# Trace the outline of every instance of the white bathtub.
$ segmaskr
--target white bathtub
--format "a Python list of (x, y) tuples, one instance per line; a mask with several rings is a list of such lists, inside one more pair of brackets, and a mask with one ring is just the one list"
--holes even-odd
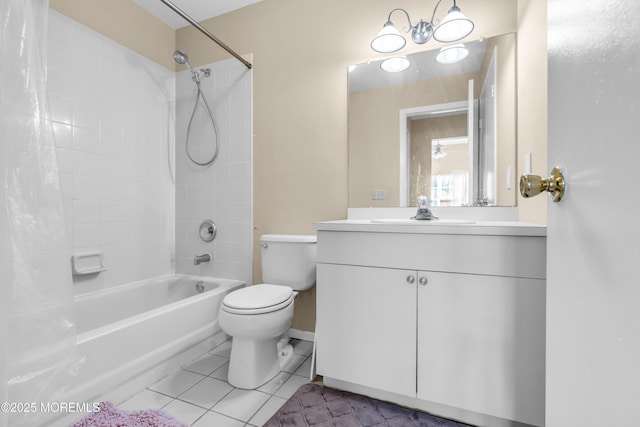
[[(225, 295), (235, 289), (245, 286), (245, 282), (233, 280), (180, 275), (173, 275), (129, 284), (76, 297), (78, 353), (86, 359), (80, 366), (79, 374), (64, 399), (68, 401), (91, 402), (105, 395), (147, 371), (155, 369), (155, 381), (163, 375), (163, 363), (181, 354), (186, 355), (185, 363), (199, 354), (189, 354), (188, 349), (210, 342), (216, 336), (220, 342), (226, 338), (218, 324), (218, 311)], [(195, 289), (198, 281), (204, 281), (205, 289), (201, 294)]]

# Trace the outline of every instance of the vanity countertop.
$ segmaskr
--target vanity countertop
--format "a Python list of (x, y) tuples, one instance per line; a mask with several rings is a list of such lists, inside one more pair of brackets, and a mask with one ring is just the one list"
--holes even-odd
[(390, 233), (433, 234), (476, 235), (533, 236), (546, 236), (547, 227), (543, 225), (511, 221), (479, 221), (472, 223), (445, 223), (439, 224), (435, 222), (422, 224), (408, 223), (378, 223), (371, 220), (339, 220), (335, 221), (318, 222), (313, 224), (314, 229), (318, 231), (340, 231), (363, 232)]

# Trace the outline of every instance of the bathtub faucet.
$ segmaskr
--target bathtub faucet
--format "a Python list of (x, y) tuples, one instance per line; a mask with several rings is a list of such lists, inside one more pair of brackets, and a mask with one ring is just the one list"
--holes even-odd
[(204, 253), (206, 254), (196, 255), (194, 258), (194, 265), (198, 265), (202, 263), (203, 262), (207, 262), (211, 261), (211, 254), (209, 253)]

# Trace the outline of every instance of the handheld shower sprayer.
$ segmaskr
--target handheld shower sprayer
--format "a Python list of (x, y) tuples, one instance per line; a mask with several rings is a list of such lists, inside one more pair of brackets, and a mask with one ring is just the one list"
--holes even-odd
[(211, 72), (209, 68), (202, 68), (198, 71), (194, 70), (189, 62), (187, 54), (180, 50), (176, 50), (173, 55), (173, 59), (174, 59), (176, 63), (187, 66), (191, 73), (192, 79), (196, 82), (200, 81), (201, 74), (204, 74), (205, 77), (209, 77)]
[[(200, 86), (200, 81), (201, 73), (206, 77), (210, 76), (211, 72), (209, 68), (200, 69), (199, 71), (194, 70), (189, 63), (187, 54), (186, 54), (180, 50), (175, 50), (173, 56), (176, 63), (187, 66), (191, 73), (192, 79), (198, 88), (193, 110), (187, 127), (186, 144), (185, 142), (186, 153), (189, 159), (195, 164), (201, 166), (209, 166), (216, 158), (219, 151), (219, 136), (218, 131), (213, 114), (204, 95)], [(208, 114), (214, 129), (215, 139), (214, 152), (210, 159), (204, 162), (200, 162), (194, 159), (191, 155), (189, 148), (190, 137), (191, 129), (194, 118), (200, 99), (201, 99)]]
[(174, 59), (176, 63), (184, 65), (185, 64), (190, 68), (188, 69), (193, 69), (188, 61), (188, 56), (183, 52), (179, 50), (176, 50), (173, 55), (173, 59)]

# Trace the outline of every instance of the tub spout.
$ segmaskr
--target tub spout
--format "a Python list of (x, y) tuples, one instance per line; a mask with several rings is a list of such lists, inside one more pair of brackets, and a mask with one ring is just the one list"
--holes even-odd
[(198, 265), (202, 263), (203, 262), (207, 262), (211, 261), (211, 254), (209, 253), (204, 253), (206, 254), (196, 255), (194, 258), (194, 265)]

